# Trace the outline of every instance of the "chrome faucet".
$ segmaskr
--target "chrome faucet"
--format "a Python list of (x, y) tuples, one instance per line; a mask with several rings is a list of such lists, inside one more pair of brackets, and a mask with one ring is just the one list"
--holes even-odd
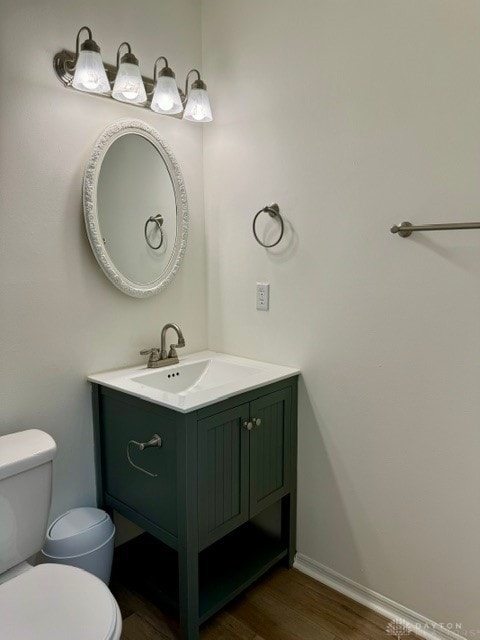
[[(167, 323), (163, 328), (161, 334), (161, 351), (160, 358), (161, 360), (173, 358), (177, 358), (178, 363), (178, 357), (176, 352), (176, 348), (180, 348), (185, 347), (185, 340), (182, 332), (178, 325), (173, 323)], [(175, 330), (177, 334), (178, 340), (178, 344), (170, 344), (170, 350), (167, 357), (166, 344), (166, 334), (169, 327)]]
[[(181, 348), (185, 346), (185, 340), (182, 332), (179, 326), (173, 323), (167, 323), (163, 328), (161, 334), (161, 346), (140, 351), (140, 355), (149, 355), (149, 359), (147, 365), (148, 368), (157, 368), (174, 364), (177, 364), (179, 361), (176, 349)], [(171, 344), (168, 354), (166, 348), (166, 334), (169, 328), (175, 329), (178, 338), (177, 343)]]

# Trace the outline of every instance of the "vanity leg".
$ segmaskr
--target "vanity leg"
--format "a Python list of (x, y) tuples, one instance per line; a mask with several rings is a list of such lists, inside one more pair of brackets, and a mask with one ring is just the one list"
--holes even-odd
[(182, 640), (199, 640), (199, 617), (198, 606), (199, 600), (198, 577), (198, 554), (184, 550), (179, 553), (179, 605), (181, 636)]
[[(290, 493), (282, 500), (282, 534), (288, 546), (288, 553), (285, 561), (288, 567), (292, 568), (294, 563), (296, 552), (297, 506), (297, 449), (298, 445), (297, 440), (298, 435), (297, 416), (297, 412), (295, 408), (291, 415), (290, 452), (290, 470), (291, 486)], [(298, 399), (298, 380), (295, 379), (292, 386), (292, 406), (296, 408)]]
[(293, 492), (283, 498), (282, 503), (282, 537), (288, 548), (288, 552), (284, 562), (288, 568), (292, 568), (295, 559), (296, 549), (296, 496)]
[(101, 437), (100, 414), (100, 396), (99, 385), (93, 384), (91, 389), (92, 399), (93, 420), (94, 432), (94, 458), (96, 482), (96, 489), (97, 493), (96, 500), (96, 504), (98, 508), (105, 508), (102, 481), (102, 452)]
[(179, 605), (181, 636), (182, 640), (199, 640), (199, 562), (197, 476), (197, 428), (195, 416), (188, 416), (186, 420), (179, 419), (177, 437), (179, 456), (177, 460), (178, 472), (178, 538), (179, 542), (178, 553), (179, 575)]

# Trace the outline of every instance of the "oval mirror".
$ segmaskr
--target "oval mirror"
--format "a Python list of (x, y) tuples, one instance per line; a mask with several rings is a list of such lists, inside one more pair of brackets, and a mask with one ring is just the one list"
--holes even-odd
[(121, 120), (107, 127), (97, 141), (86, 167), (84, 179), (84, 212), (88, 238), (95, 256), (105, 274), (122, 292), (135, 297), (147, 297), (157, 293), (171, 282), (179, 267), (186, 248), (188, 228), (188, 212), (186, 192), (181, 172), (175, 158), (156, 130), (140, 120)]

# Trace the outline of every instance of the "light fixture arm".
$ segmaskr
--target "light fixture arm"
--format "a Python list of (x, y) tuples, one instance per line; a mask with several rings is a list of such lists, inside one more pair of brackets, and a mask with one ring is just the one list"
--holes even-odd
[(131, 49), (131, 45), (127, 42), (122, 42), (119, 46), (117, 51), (116, 64), (117, 73), (119, 68), (120, 62), (120, 52), (122, 47), (125, 46), (127, 47), (127, 53), (131, 55), (132, 51)]
[(154, 72), (153, 76), (154, 82), (155, 84), (158, 78), (158, 63), (163, 60), (164, 62), (164, 68), (169, 68), (168, 61), (166, 57), (165, 56), (162, 56), (158, 57), (154, 64)]
[[(167, 58), (165, 56), (161, 56), (157, 58), (154, 64), (153, 83), (152, 90), (146, 94), (150, 96), (154, 94), (157, 81), (159, 76), (166, 76), (175, 79), (175, 74), (169, 66)], [(158, 67), (160, 61), (163, 61), (164, 65), (162, 69), (159, 72)]]
[(93, 40), (93, 35), (91, 30), (88, 26), (84, 26), (79, 29), (76, 38), (76, 43), (75, 56), (73, 61), (66, 61), (65, 66), (68, 70), (73, 71), (75, 70), (76, 64), (78, 60), (80, 49), (80, 35), (82, 31), (86, 30), (88, 34), (88, 40)]
[(189, 98), (188, 97), (189, 89), (188, 85), (191, 74), (196, 73), (197, 75), (197, 79), (194, 84), (198, 82), (202, 82), (200, 73), (197, 69), (193, 69), (188, 72), (186, 79), (185, 88), (185, 99)]

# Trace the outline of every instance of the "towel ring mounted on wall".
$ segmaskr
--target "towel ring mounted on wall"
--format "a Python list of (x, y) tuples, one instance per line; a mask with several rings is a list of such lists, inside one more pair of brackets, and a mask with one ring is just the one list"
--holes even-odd
[[(156, 216), (152, 216), (148, 218), (145, 224), (144, 231), (145, 239), (149, 247), (157, 251), (163, 245), (164, 235), (162, 227), (163, 223), (163, 217), (160, 213)], [(152, 245), (148, 237), (148, 227), (149, 223), (155, 223), (160, 231), (160, 243), (156, 246)]]
[[(254, 218), (252, 226), (253, 233), (256, 240), (262, 247), (267, 248), (271, 248), (279, 244), (283, 237), (284, 233), (284, 222), (282, 217), (280, 213), (280, 209), (278, 203), (273, 203), (272, 205), (266, 206), (259, 211), (257, 213)], [(270, 244), (266, 244), (261, 241), (258, 236), (256, 230), (256, 226), (257, 220), (261, 213), (265, 212), (268, 213), (270, 217), (279, 221), (280, 225), (280, 234), (277, 240)]]

